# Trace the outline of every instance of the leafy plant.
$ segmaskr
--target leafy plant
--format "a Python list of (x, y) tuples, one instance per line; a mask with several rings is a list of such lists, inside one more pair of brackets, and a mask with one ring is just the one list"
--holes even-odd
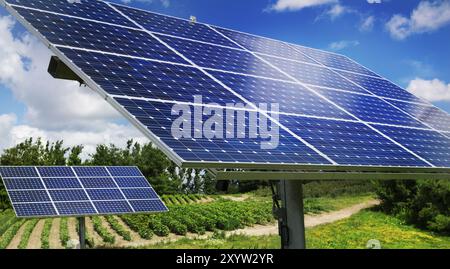
[(91, 217), (94, 229), (97, 233), (102, 238), (105, 243), (114, 244), (116, 240), (114, 236), (104, 227), (102, 223), (102, 219), (98, 216), (93, 216), (95, 217)]
[(117, 232), (123, 239), (127, 241), (131, 241), (132, 240), (130, 232), (126, 230), (126, 228), (121, 224), (119, 222), (114, 216), (106, 216), (105, 218), (113, 230)]
[(25, 227), (22, 234), (21, 240), (18, 246), (19, 249), (26, 249), (31, 235), (33, 231), (39, 220), (37, 219), (33, 219), (31, 220), (30, 220), (25, 223)]
[(44, 226), (41, 235), (41, 248), (44, 249), (49, 249), (50, 247), (49, 239), (50, 235), (50, 232), (52, 227), (53, 219), (46, 219), (44, 223)]

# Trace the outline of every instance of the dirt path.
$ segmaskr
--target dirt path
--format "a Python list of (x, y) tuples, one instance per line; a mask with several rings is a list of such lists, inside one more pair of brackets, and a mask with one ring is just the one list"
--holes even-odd
[[(377, 200), (373, 200), (364, 203), (355, 205), (341, 210), (322, 214), (316, 215), (305, 215), (305, 224), (306, 228), (316, 227), (317, 226), (332, 223), (344, 219), (348, 218), (364, 209), (372, 207), (381, 203)], [(278, 234), (278, 223), (273, 225), (257, 225), (250, 227), (234, 231), (227, 233), (228, 235), (239, 234), (251, 236), (276, 235)]]
[(77, 230), (76, 224), (77, 226), (77, 220), (74, 218), (69, 218), (68, 221), (68, 225), (69, 241), (70, 239), (74, 239), (78, 240), (79, 237), (76, 228)]
[(49, 240), (49, 245), (50, 249), (61, 249), (63, 248), (61, 244), (59, 235), (60, 225), (60, 218), (55, 218), (54, 220), (53, 218), (52, 226), (50, 231)]
[(29, 243), (28, 241), (27, 249), (40, 249), (41, 247), (41, 235), (44, 227), (45, 219), (41, 219), (43, 220), (39, 220), (32, 232), (30, 236)]
[(18, 249), (18, 247), (20, 243), (24, 230), (28, 221), (27, 221), (25, 222), (24, 222), (16, 234), (11, 241), (7, 248), (8, 249)]

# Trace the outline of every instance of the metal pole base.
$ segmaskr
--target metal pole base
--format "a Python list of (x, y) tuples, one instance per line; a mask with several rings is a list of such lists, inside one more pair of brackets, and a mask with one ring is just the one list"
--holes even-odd
[(78, 220), (79, 227), (78, 231), (79, 233), (80, 249), (86, 249), (86, 232), (85, 217), (79, 217)]
[(280, 232), (283, 249), (306, 249), (305, 230), (304, 215), (303, 192), (303, 183), (300, 181), (290, 181), (284, 180), (280, 182), (280, 196), (285, 214), (280, 220), (279, 227), (280, 225)]

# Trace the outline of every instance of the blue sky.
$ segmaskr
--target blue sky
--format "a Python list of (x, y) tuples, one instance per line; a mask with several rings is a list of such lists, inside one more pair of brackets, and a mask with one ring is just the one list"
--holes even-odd
[[(199, 21), (294, 43), (338, 52), (347, 55), (383, 76), (416, 93), (426, 97), (445, 110), (450, 111), (450, 0), (402, 0), (240, 0), (113, 0), (113, 1), (153, 11), (184, 18), (195, 15)], [(0, 115), (15, 115), (12, 126), (23, 125), (46, 133), (50, 130), (56, 132), (55, 136), (64, 130), (54, 130), (55, 127), (36, 119), (36, 114), (43, 105), (37, 105), (29, 98), (25, 98), (15, 84), (3, 79), (0, 83)], [(24, 43), (29, 51), (35, 44), (21, 38), (25, 31), (19, 24), (5, 28), (15, 39), (11, 39), (9, 44)], [(109, 111), (102, 114), (98, 119), (106, 124), (115, 124), (119, 126), (126, 126), (115, 112)], [(11, 22), (5, 19), (6, 11), (0, 7), (0, 16), (8, 26)], [(76, 87), (59, 84), (63, 88)], [(27, 54), (18, 50), (18, 55)], [(139, 134), (124, 132), (124, 135)], [(76, 115), (83, 119), (86, 115)], [(80, 129), (79, 125), (70, 127)]]

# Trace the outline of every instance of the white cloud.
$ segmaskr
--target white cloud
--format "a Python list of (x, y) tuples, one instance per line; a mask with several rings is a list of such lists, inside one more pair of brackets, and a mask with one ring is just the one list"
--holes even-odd
[(350, 10), (346, 7), (339, 4), (335, 4), (337, 5), (334, 5), (325, 13), (333, 20), (337, 18), (346, 13), (350, 12)]
[(380, 0), (368, 0), (366, 1), (370, 4), (379, 4), (383, 2)]
[(95, 148), (95, 144), (112, 142), (119, 144), (124, 143), (128, 139), (132, 138), (145, 139), (134, 127), (114, 123), (124, 118), (97, 94), (86, 87), (80, 87), (78, 83), (53, 79), (46, 71), (51, 54), (49, 50), (35, 38), (28, 34), (14, 35), (12, 30), (16, 22), (9, 16), (0, 17), (0, 84), (11, 91), (17, 101), (25, 105), (26, 113), (18, 126), (18, 116), (9, 114), (0, 116), (0, 150), (13, 145), (30, 136), (35, 137), (39, 136), (51, 140), (59, 140), (64, 139), (68, 145), (83, 144), (89, 149)]
[(360, 43), (359, 41), (355, 40), (344, 40), (340, 41), (334, 42), (330, 44), (329, 44), (328, 48), (331, 50), (336, 51), (342, 50), (349, 47), (354, 47), (359, 45)]
[(420, 2), (417, 8), (413, 10), (409, 18), (398, 14), (394, 15), (386, 24), (386, 28), (390, 33), (393, 38), (400, 40), (404, 39), (411, 35), (421, 33), (432, 32), (450, 23), (450, 1), (446, 0), (438, 0), (433, 2), (425, 1)]
[[(148, 3), (152, 3), (156, 1), (154, 0), (122, 0), (120, 1), (124, 3), (124, 4), (128, 4), (132, 2), (137, 2)], [(170, 6), (170, 0), (159, 0), (159, 1), (163, 6), (167, 8), (168, 7)]]
[(368, 32), (372, 30), (374, 26), (376, 20), (374, 16), (370, 16), (366, 18), (362, 21), (362, 22), (359, 28), (360, 31), (364, 32)]
[(269, 7), (268, 10), (279, 11), (277, 12), (286, 11), (295, 11), (300, 10), (306, 8), (323, 5), (328, 4), (338, 3), (338, 0), (277, 0), (277, 2)]
[(413, 80), (412, 80), (407, 88), (408, 91), (427, 100), (431, 102), (444, 101), (450, 102), (450, 84), (446, 84), (442, 81), (438, 79), (428, 80), (418, 78)]

